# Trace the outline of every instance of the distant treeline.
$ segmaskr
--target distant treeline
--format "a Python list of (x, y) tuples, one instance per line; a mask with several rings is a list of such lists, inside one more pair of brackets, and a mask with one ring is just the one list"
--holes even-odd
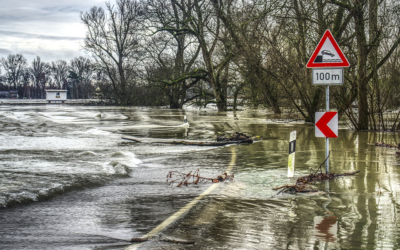
[[(43, 62), (38, 55), (29, 66), (26, 59), (22, 54), (9, 55), (7, 58), (1, 58), (0, 63), (4, 71), (0, 78), (0, 91), (17, 90), (19, 98), (27, 98), (42, 99), (46, 98), (45, 89), (63, 89), (68, 90), (67, 94), (69, 99), (87, 99), (98, 98), (110, 104), (115, 104), (111, 94), (113, 92), (107, 93), (109, 91), (108, 84), (109, 81), (106, 76), (94, 61), (89, 58), (79, 57), (72, 59), (69, 63), (64, 60), (59, 60), (49, 63)], [(153, 88), (135, 86), (133, 91), (141, 96), (135, 102), (130, 105), (165, 105), (168, 103), (144, 98), (149, 94), (153, 95), (158, 91), (157, 95), (162, 95), (161, 91)]]
[[(184, 104), (206, 105), (214, 102), (219, 111), (226, 111), (231, 104), (234, 110), (240, 104), (267, 107), (277, 114), (291, 110), (298, 112), (306, 121), (315, 121), (315, 112), (324, 108), (325, 91), (324, 86), (312, 86), (311, 81), (311, 70), (304, 67), (325, 31), (330, 29), (350, 63), (350, 67), (345, 69), (345, 85), (331, 87), (331, 108), (337, 109), (340, 117), (346, 115), (356, 130), (379, 130), (384, 120), (383, 111), (400, 107), (399, 84), (400, 2), (388, 0), (349, 1), (339, 0), (295, 0), (291, 1), (261, 0), (117, 0), (115, 5), (106, 2), (106, 8), (94, 7), (79, 16), (87, 29), (84, 49), (92, 55), (90, 59), (78, 57), (69, 63), (61, 60), (46, 65), (37, 58), (29, 68), (21, 55), (13, 55), (1, 61), (4, 68), (3, 85), (12, 88), (21, 88), (22, 96), (43, 97), (43, 89), (47, 87), (66, 88), (72, 98), (92, 98), (98, 87), (104, 100), (115, 105), (168, 105), (172, 108), (182, 108)], [(20, 68), (11, 65), (21, 65), (21, 72), (18, 76), (14, 71)], [(39, 69), (36, 65), (45, 65), (46, 71)], [(6, 63), (14, 60), (20, 64)]]

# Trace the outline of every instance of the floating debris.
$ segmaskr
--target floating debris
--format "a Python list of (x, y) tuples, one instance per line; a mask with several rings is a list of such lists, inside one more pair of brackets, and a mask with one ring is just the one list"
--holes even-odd
[(318, 182), (330, 179), (341, 176), (347, 176), (356, 174), (360, 172), (361, 171), (357, 171), (348, 173), (339, 174), (329, 173), (331, 174), (322, 173), (322, 169), (321, 168), (322, 166), (326, 161), (329, 157), (330, 153), (328, 156), (315, 172), (314, 171), (310, 174), (306, 176), (303, 176), (297, 179), (295, 184), (293, 185), (285, 185), (280, 187), (274, 188), (272, 189), (275, 190), (281, 190), (275, 195), (277, 195), (283, 192), (294, 193), (302, 193), (319, 192), (319, 189), (315, 189), (311, 186), (307, 183), (314, 182)]
[(253, 139), (257, 138), (251, 138), (250, 136), (246, 135), (243, 133), (239, 132), (235, 132), (233, 135), (221, 136), (217, 137), (216, 141), (220, 142), (223, 141), (225, 142), (230, 141), (235, 141), (245, 143), (253, 143)]
[(375, 142), (374, 145), (376, 146), (383, 147), (396, 148), (400, 148), (400, 142), (397, 146), (395, 145), (389, 144), (382, 142)]
[(221, 146), (233, 144), (246, 144), (246, 143), (250, 144), (254, 142), (262, 139), (262, 137), (258, 136), (252, 138), (242, 133), (237, 132), (233, 135), (228, 137), (222, 136), (218, 137), (215, 141), (208, 142), (190, 141), (187, 140), (183, 141), (171, 140), (173, 141), (150, 141), (146, 142), (139, 140), (135, 138), (124, 136), (120, 138), (122, 139), (140, 143), (165, 144), (176, 145), (202, 146)]
[[(172, 243), (187, 244), (194, 244), (197, 242), (193, 241), (187, 241), (177, 240), (165, 238), (166, 239), (161, 239), (157, 241), (160, 241)], [(148, 238), (133, 238), (129, 241), (132, 242), (138, 243), (141, 242), (145, 242), (151, 240)], [(153, 241), (155, 241), (154, 239)]]
[(207, 182), (217, 183), (230, 180), (229, 181), (233, 180), (234, 176), (233, 174), (229, 175), (226, 173), (221, 174), (223, 175), (219, 175), (215, 178), (201, 177), (199, 174), (199, 169), (198, 169), (192, 173), (192, 171), (188, 173), (184, 173), (176, 171), (169, 171), (168, 175), (167, 176), (167, 184), (170, 185), (177, 183), (177, 187), (183, 186), (187, 186), (192, 184), (197, 185), (198, 183)]
[(258, 141), (263, 139), (264, 138), (260, 136), (256, 136), (252, 137), (240, 132), (236, 132), (232, 135), (228, 135), (222, 136), (217, 137), (216, 141), (219, 142), (227, 142), (246, 143), (253, 143), (254, 141)]

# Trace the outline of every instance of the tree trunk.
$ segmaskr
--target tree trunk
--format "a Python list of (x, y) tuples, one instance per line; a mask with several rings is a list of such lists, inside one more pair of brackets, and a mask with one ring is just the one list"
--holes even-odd
[[(373, 90), (371, 96), (370, 103), (371, 109), (370, 107), (371, 114), (370, 112), (371, 119), (373, 123), (374, 129), (375, 130), (377, 129), (376, 124), (374, 113), (376, 106), (376, 110), (381, 116), (383, 111), (381, 106), (380, 93), (381, 92), (379, 87), (377, 67), (378, 60), (377, 55), (378, 57), (378, 43), (377, 39), (378, 35), (377, 19), (378, 9), (378, 4), (377, 0), (369, 0), (369, 45), (372, 46), (370, 51), (369, 58), (369, 63), (372, 73), (372, 86)], [(375, 102), (376, 99), (376, 104)]]
[(354, 8), (353, 13), (355, 21), (355, 29), (357, 44), (357, 52), (358, 56), (357, 69), (357, 75), (358, 97), (358, 109), (359, 113), (358, 130), (368, 130), (368, 115), (369, 117), (367, 91), (368, 81), (366, 77), (368, 53), (367, 49), (364, 18), (363, 4), (359, 2), (354, 2)]

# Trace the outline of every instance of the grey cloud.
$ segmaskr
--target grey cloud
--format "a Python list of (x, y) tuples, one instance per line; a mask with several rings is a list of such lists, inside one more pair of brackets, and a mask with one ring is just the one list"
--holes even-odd
[(11, 51), (7, 49), (0, 48), (0, 54), (12, 54), (12, 51)]
[(60, 59), (68, 61), (76, 57), (83, 56), (88, 56), (83, 51), (69, 50), (48, 51), (44, 49), (35, 49), (31, 51), (21, 50), (19, 50), (5, 54), (3, 56), (1, 50), (0, 51), (0, 58), (2, 57), (6, 57), (10, 54), (22, 54), (27, 60), (29, 65), (38, 55), (42, 60), (42, 61), (47, 62), (55, 61)]
[(20, 32), (8, 31), (0, 30), (0, 35), (10, 36), (22, 38), (35, 38), (39, 39), (58, 40), (82, 40), (85, 38), (81, 37), (76, 37), (58, 36), (51, 36), (45, 35), (35, 34)]
[(83, 11), (87, 8), (87, 9), (90, 9), (85, 6), (86, 8), (82, 8), (80, 5), (81, 8), (77, 8), (76, 6), (62, 6), (58, 7), (46, 7), (41, 9), (43, 10), (50, 13), (60, 12), (65, 13), (79, 13)]
[(34, 1), (30, 0), (1, 0), (0, 17), (1, 25), (15, 24), (16, 23), (38, 21), (43, 21), (59, 23), (79, 20), (79, 13), (87, 11), (93, 6), (104, 6), (105, 0), (70, 0), (62, 2), (59, 1), (49, 0)]

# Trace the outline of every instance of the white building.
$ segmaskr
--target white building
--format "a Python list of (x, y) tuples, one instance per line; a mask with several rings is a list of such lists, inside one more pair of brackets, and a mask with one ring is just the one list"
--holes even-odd
[(67, 99), (67, 90), (53, 89), (46, 89), (46, 101), (49, 103), (55, 103), (59, 102), (64, 103)]

